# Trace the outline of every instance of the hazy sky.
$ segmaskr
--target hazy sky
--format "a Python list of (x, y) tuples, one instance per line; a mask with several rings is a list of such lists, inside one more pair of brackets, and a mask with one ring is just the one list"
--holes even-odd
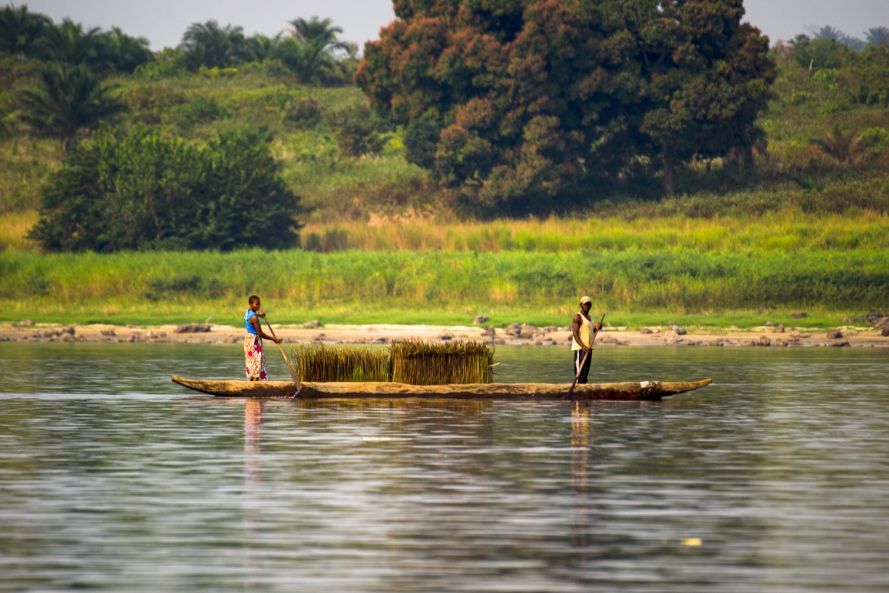
[[(57, 21), (69, 17), (88, 26), (98, 26), (104, 29), (119, 25), (127, 34), (149, 38), (153, 49), (177, 45), (189, 24), (215, 19), (222, 24), (242, 25), (246, 34), (262, 33), (272, 35), (287, 28), (287, 22), (298, 17), (325, 16), (344, 29), (341, 39), (362, 43), (378, 36), (379, 29), (395, 17), (389, 0), (82, 0), (30, 0), (13, 2), (17, 5), (26, 4), (33, 11), (48, 15)], [(765, 32), (773, 42), (779, 39), (790, 39), (798, 33), (810, 33), (822, 25), (832, 25), (851, 35), (862, 37), (865, 30), (875, 26), (889, 26), (889, 0), (746, 0), (747, 20)], [(1, 4), (9, 4), (9, 0), (0, 0)]]

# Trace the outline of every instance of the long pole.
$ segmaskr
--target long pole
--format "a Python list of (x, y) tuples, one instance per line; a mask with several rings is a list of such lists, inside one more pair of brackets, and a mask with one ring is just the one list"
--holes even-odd
[(283, 349), (278, 342), (275, 332), (267, 319), (265, 319), (266, 324), (274, 339), (277, 347), (282, 356), (293, 381), (297, 387), (297, 394), (301, 389), (301, 382), (299, 376), (291, 365)]
[[(574, 380), (566, 395), (567, 398), (573, 398), (573, 393), (580, 375), (586, 362), (592, 351), (596, 339), (598, 335), (598, 331), (594, 333), (589, 350), (585, 354), (583, 358)], [(605, 316), (604, 312), (599, 323), (601, 329)]]

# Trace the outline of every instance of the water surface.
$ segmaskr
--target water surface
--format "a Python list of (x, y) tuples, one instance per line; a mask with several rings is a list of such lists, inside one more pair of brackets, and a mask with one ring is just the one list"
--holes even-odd
[[(0, 344), (0, 591), (357, 591), (390, 592), (450, 591), (829, 592), (889, 591), (889, 394), (885, 382), (889, 352), (878, 350), (790, 349), (603, 348), (595, 351), (592, 374), (597, 381), (715, 378), (708, 388), (659, 403), (595, 402), (265, 402), (206, 398), (171, 383), (168, 375), (238, 378), (241, 364), (238, 346), (170, 345)], [(563, 348), (497, 348), (497, 381), (570, 381), (570, 353)], [(287, 377), (282, 363), (272, 360), (272, 377)]]

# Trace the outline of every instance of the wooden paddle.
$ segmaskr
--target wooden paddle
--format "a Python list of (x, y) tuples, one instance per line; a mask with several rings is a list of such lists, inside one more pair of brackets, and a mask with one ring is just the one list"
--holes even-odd
[[(585, 364), (592, 351), (596, 339), (599, 332), (598, 331), (594, 333), (590, 346), (590, 349), (586, 352), (583, 358), (574, 380), (566, 395), (567, 398), (573, 398), (573, 393), (580, 375)], [(604, 320), (605, 314), (603, 313), (599, 323), (600, 329)]]
[(265, 322), (275, 341), (276, 345), (284, 360), (286, 366), (294, 383), (296, 384), (297, 390), (294, 396), (298, 394), (302, 389), (300, 378), (290, 363), (283, 349), (280, 345), (273, 329), (266, 317)]

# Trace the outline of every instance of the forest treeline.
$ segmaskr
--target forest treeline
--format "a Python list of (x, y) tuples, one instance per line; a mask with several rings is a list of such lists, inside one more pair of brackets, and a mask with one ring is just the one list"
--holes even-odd
[[(802, 191), (841, 191), (845, 175), (870, 179), (879, 192), (889, 156), (889, 31), (877, 26), (859, 41), (830, 27), (772, 46), (756, 28), (742, 22), (742, 1), (651, 3), (644, 0), (566, 3), (550, 0), (517, 0), (490, 7), (473, 1), (395, 1), (397, 19), (359, 56), (357, 47), (340, 39), (341, 29), (325, 18), (293, 19), (285, 34), (245, 36), (240, 27), (209, 21), (189, 26), (177, 47), (151, 53), (146, 39), (84, 27), (67, 19), (59, 24), (22, 6), (0, 8), (0, 126), (2, 210), (39, 207), (42, 216), (30, 235), (48, 250), (191, 249), (297, 245), (300, 221), (320, 210), (339, 217), (397, 208), (431, 208), (482, 217), (570, 212), (602, 200), (651, 199), (678, 193), (723, 192), (788, 183)], [(246, 226), (235, 222), (264, 207), (273, 215)], [(882, 209), (876, 197), (863, 207)]]

